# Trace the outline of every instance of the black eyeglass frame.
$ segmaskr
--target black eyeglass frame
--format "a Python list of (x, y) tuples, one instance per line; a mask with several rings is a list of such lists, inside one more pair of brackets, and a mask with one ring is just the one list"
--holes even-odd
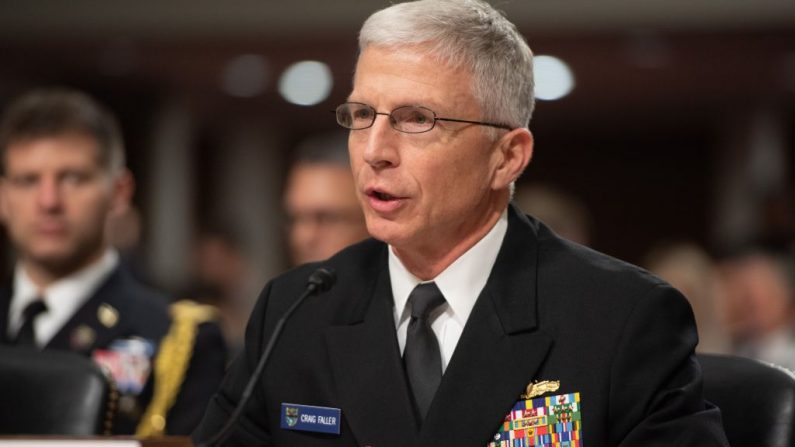
[[(429, 132), (435, 127), (437, 121), (445, 121), (488, 126), (512, 131), (515, 127), (504, 124), (444, 117), (438, 117), (435, 111), (423, 106), (415, 105), (398, 107), (387, 113), (383, 112), (379, 112), (373, 107), (367, 104), (358, 102), (346, 102), (339, 105), (336, 109), (331, 111), (337, 119), (337, 123), (342, 127), (351, 130), (361, 130), (369, 128), (374, 125), (376, 117), (380, 115), (389, 117), (390, 126), (395, 130), (404, 133), (415, 134)], [(416, 108), (425, 110), (431, 113), (433, 117), (433, 121), (429, 129), (416, 132), (410, 132), (396, 128), (397, 120), (393, 119), (392, 115), (395, 111), (405, 108)], [(371, 121), (369, 125), (362, 127), (349, 127), (344, 125), (340, 122), (339, 115), (340, 108), (344, 107), (350, 105), (357, 105), (369, 108), (373, 113)]]

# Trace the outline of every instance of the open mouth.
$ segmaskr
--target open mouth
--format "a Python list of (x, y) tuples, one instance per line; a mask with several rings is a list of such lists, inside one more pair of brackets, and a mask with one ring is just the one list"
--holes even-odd
[(382, 201), (388, 201), (395, 200), (398, 198), (397, 197), (381, 191), (374, 190), (369, 193), (370, 196)]
[(397, 196), (381, 190), (373, 188), (366, 190), (366, 194), (369, 199), (369, 207), (375, 211), (381, 213), (392, 213), (403, 207), (405, 203), (405, 197)]

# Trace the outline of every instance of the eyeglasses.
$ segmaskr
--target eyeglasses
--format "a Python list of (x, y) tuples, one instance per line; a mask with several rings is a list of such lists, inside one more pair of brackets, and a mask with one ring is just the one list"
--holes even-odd
[(354, 102), (347, 102), (338, 106), (335, 111), (337, 123), (342, 127), (352, 130), (361, 130), (371, 127), (374, 123), (377, 115), (388, 116), (391, 127), (398, 131), (408, 133), (420, 133), (427, 132), (433, 129), (437, 121), (448, 121), (488, 126), (510, 130), (514, 128), (504, 124), (449, 118), (437, 117), (435, 112), (425, 107), (419, 106), (401, 106), (388, 113), (378, 112), (372, 107), (366, 104)]

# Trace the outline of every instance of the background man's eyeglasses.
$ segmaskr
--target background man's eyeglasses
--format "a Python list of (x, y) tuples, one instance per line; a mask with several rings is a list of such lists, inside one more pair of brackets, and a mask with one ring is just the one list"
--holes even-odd
[(514, 128), (504, 124), (449, 118), (437, 117), (435, 112), (425, 107), (419, 106), (401, 106), (388, 113), (378, 112), (372, 107), (366, 104), (353, 102), (348, 102), (338, 106), (335, 111), (337, 123), (342, 127), (352, 130), (359, 130), (371, 127), (374, 123), (377, 115), (388, 116), (391, 127), (398, 131), (408, 133), (420, 133), (427, 132), (433, 129), (437, 121), (446, 121), (488, 126), (510, 130)]

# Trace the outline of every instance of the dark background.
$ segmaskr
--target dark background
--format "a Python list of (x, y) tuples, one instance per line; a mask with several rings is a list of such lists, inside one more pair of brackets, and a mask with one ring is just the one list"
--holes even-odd
[[(293, 147), (309, 135), (337, 131), (329, 110), (346, 98), (356, 54), (356, 33), (363, 19), (387, 1), (332, 1), (72, 1), (47, 0), (32, 2), (7, 1), (0, 4), (0, 107), (30, 87), (65, 85), (87, 90), (115, 111), (122, 123), (130, 166), (138, 179), (137, 203), (146, 222), (142, 250), (155, 280), (170, 288), (183, 287), (189, 278), (192, 235), (205, 224), (221, 221), (238, 230), (263, 281), (286, 267), (281, 233), (280, 188)], [(539, 101), (531, 126), (536, 140), (535, 158), (521, 182), (550, 184), (583, 200), (592, 217), (592, 246), (615, 256), (638, 263), (652, 246), (668, 240), (692, 240), (717, 253), (750, 240), (778, 238), (792, 229), (795, 182), (795, 1), (732, 2), (703, 0), (515, 1), (497, 3), (520, 28), (536, 54), (556, 55), (569, 63), (577, 82), (572, 94), (558, 101)], [(279, 75), (291, 63), (306, 59), (326, 62), (332, 71), (335, 86), (327, 100), (305, 108), (286, 102), (275, 89)], [(229, 96), (219, 85), (226, 63), (240, 54), (257, 54), (267, 61), (266, 91), (250, 99)]]

